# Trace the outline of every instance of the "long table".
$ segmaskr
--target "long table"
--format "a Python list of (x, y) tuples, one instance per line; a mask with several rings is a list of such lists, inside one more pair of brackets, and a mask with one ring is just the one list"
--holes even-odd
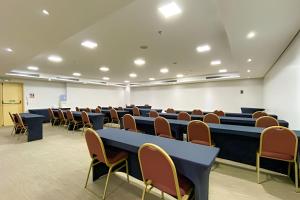
[[(105, 117), (109, 119), (110, 122), (111, 120), (110, 110), (106, 109), (102, 109), (101, 111), (105, 116)], [(120, 120), (125, 114), (129, 114), (129, 112), (125, 110), (116, 110), (117, 113)]]
[[(220, 152), (218, 157), (226, 159), (255, 166), (256, 164), (256, 153), (259, 147), (260, 135), (263, 130), (262, 128), (253, 127), (222, 124), (208, 124), (211, 132), (212, 138), (216, 146), (220, 148)], [(187, 126), (189, 122), (181, 120), (168, 119), (170, 124), (173, 136), (178, 140), (183, 140), (183, 134), (187, 132)], [(154, 126), (154, 118), (144, 117), (134, 117), (137, 125), (137, 128), (145, 133), (155, 135)], [(263, 168), (268, 169), (282, 173), (287, 173), (287, 163), (280, 161), (268, 160), (262, 159), (261, 165)], [(300, 131), (295, 131), (299, 139), (300, 137)]]
[[(245, 126), (255, 126), (256, 120), (251, 118), (235, 117), (221, 116), (220, 119), (221, 123), (224, 124), (238, 125)], [(160, 113), (159, 115), (168, 119), (177, 119), (178, 115), (179, 114), (173, 113)], [(204, 115), (191, 115), (192, 120), (203, 120)], [(289, 125), (289, 123), (287, 121), (283, 120), (278, 120), (279, 124), (282, 126), (288, 127)]]
[[(162, 111), (162, 109), (151, 109), (141, 108), (139, 109), (141, 116), (146, 116), (144, 117), (149, 116), (149, 112), (152, 110), (154, 110), (158, 112), (159, 113), (163, 112)], [(128, 111), (132, 116), (133, 114), (133, 108), (124, 108), (124, 110)]]
[[(180, 141), (172, 140), (160, 137), (149, 135), (117, 129), (108, 129), (110, 128), (97, 131), (99, 135), (102, 139), (106, 147), (110, 148), (111, 147), (121, 149), (126, 151), (130, 154), (128, 159), (129, 167), (129, 171), (130, 175), (142, 180), (137, 153), (140, 146), (145, 143), (152, 143), (157, 145), (164, 149), (171, 157), (175, 165), (178, 172), (185, 176), (193, 182), (195, 190), (195, 200), (208, 200), (209, 182), (209, 176), (211, 168), (219, 151), (218, 148), (203, 146)], [(107, 167), (101, 163), (93, 167), (93, 180), (97, 179), (101, 176), (107, 173)]]
[[(225, 116), (228, 117), (237, 117), (248, 118), (252, 118), (252, 114), (250, 113), (239, 113), (225, 112)], [(193, 113), (191, 112), (193, 111), (185, 110), (175, 110), (175, 111), (177, 114), (181, 112), (187, 112), (189, 114)], [(275, 118), (276, 119), (278, 119), (278, 116), (274, 114), (269, 114), (269, 116), (271, 116)], [(210, 113), (214, 113), (212, 112), (204, 111), (206, 112), (203, 112), (204, 115)]]
[(23, 121), (28, 127), (28, 135), (27, 140), (28, 142), (38, 140), (43, 139), (43, 122), (45, 119), (46, 118), (42, 115), (33, 114), (29, 113), (21, 113), (20, 115)]
[[(46, 123), (50, 121), (50, 117), (49, 115), (48, 108), (44, 108), (40, 109), (28, 109), (28, 112), (32, 114), (35, 114), (44, 116), (44, 120), (45, 121), (42, 121)], [(63, 110), (70, 110), (70, 108), (51, 108), (54, 110), (62, 109)]]

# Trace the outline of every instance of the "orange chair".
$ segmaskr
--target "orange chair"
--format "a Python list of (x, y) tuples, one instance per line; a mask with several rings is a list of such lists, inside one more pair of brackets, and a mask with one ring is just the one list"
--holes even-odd
[(166, 113), (176, 113), (174, 109), (172, 108), (167, 108)]
[(140, 116), (140, 112), (138, 107), (133, 107), (133, 111), (132, 109), (133, 113), (133, 116)]
[(256, 120), (255, 126), (258, 127), (263, 128), (267, 128), (273, 126), (279, 126), (279, 125), (278, 121), (274, 118), (270, 116), (262, 116), (264, 117), (260, 117), (257, 119)]
[(260, 158), (274, 159), (275, 160), (285, 161), (289, 163), (288, 172), (288, 176), (290, 173), (291, 163), (294, 163), (295, 173), (295, 179), (296, 191), (298, 188), (298, 166), (297, 159), (298, 143), (298, 139), (295, 133), (287, 128), (279, 126), (275, 126), (264, 129), (260, 137), (260, 147), (257, 156), (256, 168), (257, 170), (257, 180), (260, 184)]
[[(118, 171), (123, 168), (125, 167), (126, 169), (127, 176), (127, 180), (129, 183), (128, 166), (128, 161), (127, 163), (128, 153), (126, 153), (128, 152), (109, 149), (105, 149), (104, 145), (101, 138), (99, 136), (95, 131), (90, 128), (86, 130), (85, 135), (86, 141), (90, 155), (91, 159), (92, 159), (90, 165), (87, 178), (86, 181), (85, 187), (86, 189), (89, 178), (90, 172), (92, 167), (100, 163), (104, 163), (109, 169), (108, 174), (106, 180), (104, 191), (102, 199), (105, 199), (106, 195), (107, 188), (110, 177), (110, 176), (113, 172)], [(120, 166), (121, 163), (125, 163), (124, 164)], [(117, 166), (118, 168), (113, 171)]]
[(11, 134), (12, 135), (14, 135), (16, 132), (17, 134), (17, 132), (20, 128), (20, 126), (17, 122), (15, 118), (15, 115), (11, 114), (11, 112), (9, 112), (9, 114), (14, 126), (12, 131)]
[(269, 115), (265, 112), (261, 111), (257, 111), (253, 113), (252, 116), (253, 119), (258, 119), (258, 118), (263, 116), (267, 116)]
[(102, 108), (98, 107), (95, 109), (95, 113), (101, 113), (101, 109)]
[(186, 112), (180, 112), (177, 117), (178, 120), (191, 121), (191, 116)]
[(159, 115), (159, 113), (155, 110), (150, 110), (149, 115), (149, 117), (154, 118), (158, 117)]
[(129, 114), (125, 114), (123, 117), (123, 125), (124, 129), (129, 131), (138, 132), (136, 125), (135, 119), (134, 119), (132, 115)]
[(214, 146), (212, 145), (210, 129), (207, 124), (201, 121), (197, 120), (192, 120), (194, 121), (189, 122), (187, 129), (187, 141), (197, 144), (200, 144), (210, 146)]
[(59, 118), (55, 116), (53, 110), (50, 108), (48, 108), (48, 112), (50, 119), (50, 123), (51, 121), (52, 126), (56, 124), (56, 122), (60, 121), (59, 120)]
[(78, 121), (74, 119), (73, 113), (69, 110), (68, 110), (66, 114), (67, 115), (68, 127), (69, 129), (70, 125), (73, 125), (73, 131), (77, 128), (82, 125), (82, 121)]
[(113, 108), (111, 110), (110, 108), (111, 122), (111, 123), (115, 123), (119, 124), (120, 121), (119, 118), (117, 111)]
[(203, 112), (199, 109), (195, 109), (192, 111), (192, 115), (203, 115)]
[(111, 108), (112, 110), (112, 106), (108, 106), (109, 111)]
[(214, 113), (215, 114), (219, 116), (220, 117), (221, 116), (225, 116), (225, 115), (224, 111), (219, 110), (215, 110)]
[(118, 109), (119, 110), (123, 111), (124, 110), (123, 107), (119, 106)]
[(164, 199), (164, 192), (172, 196), (177, 198), (179, 200), (187, 200), (192, 192), (193, 188), (193, 185), (190, 180), (183, 176), (177, 173), (176, 168), (171, 158), (163, 149), (158, 146), (154, 144), (148, 143), (144, 143), (139, 149), (138, 154), (141, 171), (143, 179), (145, 186), (142, 196), (142, 200), (144, 200), (146, 193), (149, 193), (153, 187), (154, 187), (160, 190), (162, 195), (162, 199)]
[(75, 108), (78, 113), (80, 111), (79, 107), (77, 107)]
[(203, 122), (207, 123), (211, 123), (220, 124), (220, 120), (219, 116), (213, 113), (209, 113), (205, 115), (203, 119)]
[(16, 113), (15, 115), (16, 121), (19, 125), (19, 131), (20, 129), (19, 133), (21, 134), (25, 134), (28, 133), (28, 128), (24, 123), (21, 116), (19, 115), (21, 114)]
[(155, 118), (154, 123), (155, 135), (167, 138), (174, 139), (172, 135), (170, 125), (168, 121), (164, 117), (160, 117), (160, 116)]
[(83, 125), (82, 130), (83, 133), (85, 129), (86, 128), (93, 128), (93, 125), (91, 123), (88, 115), (87, 112), (83, 111), (82, 110), (81, 116)]
[(91, 109), (87, 107), (85, 110), (87, 111), (85, 112), (91, 112)]
[(63, 111), (59, 109), (58, 112), (59, 120), (60, 124), (59, 122), (60, 127), (62, 125), (64, 125), (62, 126), (67, 125), (67, 121), (65, 117), (63, 112), (61, 112)]

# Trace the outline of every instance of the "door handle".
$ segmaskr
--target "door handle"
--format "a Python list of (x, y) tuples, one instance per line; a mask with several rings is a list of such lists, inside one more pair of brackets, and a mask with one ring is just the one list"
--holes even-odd
[(22, 101), (20, 100), (19, 102), (13, 101), (9, 100), (11, 101), (2, 101), (2, 104), (21, 104)]

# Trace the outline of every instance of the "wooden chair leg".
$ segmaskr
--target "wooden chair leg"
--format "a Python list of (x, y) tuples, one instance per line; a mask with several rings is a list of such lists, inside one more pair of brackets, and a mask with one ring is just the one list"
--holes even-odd
[(299, 170), (298, 167), (297, 159), (294, 163), (295, 173), (295, 180), (296, 192), (300, 192), (298, 189), (298, 180), (299, 182), (298, 171)]
[(91, 169), (93, 164), (93, 159), (90, 164), (90, 165), (87, 177), (85, 185), (85, 189), (87, 186), (90, 174)]
[(127, 181), (129, 184), (129, 174), (128, 161), (126, 160), (125, 159), (126, 167)]
[(106, 197), (107, 188), (110, 177), (112, 170), (113, 167), (110, 167), (109, 170), (106, 180), (104, 191), (103, 196), (102, 198), (105, 199)]
[(257, 183), (260, 184), (260, 157), (258, 152), (257, 154), (256, 163), (257, 177)]
[(142, 200), (144, 200), (147, 188), (147, 184), (144, 188), (142, 196)]

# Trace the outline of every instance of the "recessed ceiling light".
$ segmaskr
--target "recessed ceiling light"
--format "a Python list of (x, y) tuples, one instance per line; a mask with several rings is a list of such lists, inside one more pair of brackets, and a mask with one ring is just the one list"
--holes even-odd
[(221, 64), (221, 60), (213, 60), (213, 62), (212, 60), (210, 64), (213, 65), (220, 65)]
[(208, 45), (202, 45), (200, 46), (199, 46), (195, 49), (200, 53), (206, 52), (211, 50), (211, 47)]
[(176, 15), (181, 13), (182, 11), (178, 5), (174, 2), (167, 4), (159, 8), (159, 10), (164, 16), (166, 18)]
[(101, 79), (106, 80), (110, 80), (110, 78), (108, 77), (104, 77)]
[(90, 49), (94, 49), (99, 45), (97, 43), (89, 40), (85, 40), (87, 41), (84, 41), (80, 44), (83, 46)]
[(252, 71), (249, 69), (246, 71), (249, 73)]
[(167, 68), (161, 68), (160, 71), (162, 73), (168, 73), (169, 71), (169, 69)]
[(250, 57), (247, 61), (247, 62), (251, 62), (252, 60)]
[(226, 73), (227, 71), (227, 69), (221, 69), (220, 68), (219, 73)]
[(253, 31), (252, 31), (247, 34), (247, 38), (250, 39), (254, 38), (256, 35), (257, 34)]
[(61, 57), (57, 55), (52, 55), (48, 56), (48, 59), (49, 61), (59, 63), (57, 62), (62, 62), (63, 59)]
[(4, 50), (8, 52), (13, 52), (13, 49), (9, 48), (5, 48)]
[(156, 79), (154, 78), (149, 78), (150, 81), (154, 81)]
[(185, 75), (181, 74), (177, 74), (176, 76), (177, 78), (181, 78)]
[(126, 80), (125, 79), (124, 83), (130, 83), (130, 81)]
[(145, 64), (147, 62), (143, 59), (141, 58), (137, 58), (139, 59), (134, 60), (134, 64), (139, 65), (137, 66), (141, 66)]
[(109, 68), (105, 66), (103, 66), (99, 68), (99, 70), (105, 72), (109, 71)]
[(75, 72), (74, 71), (73, 76), (77, 76), (77, 77), (81, 76), (81, 73)]
[(137, 74), (133, 73), (131, 73), (128, 75), (132, 78), (133, 78), (137, 77)]
[(49, 12), (47, 10), (43, 9), (42, 12), (44, 15), (49, 15)]
[(39, 67), (35, 66), (28, 66), (27, 68), (28, 70), (37, 71), (39, 70)]

